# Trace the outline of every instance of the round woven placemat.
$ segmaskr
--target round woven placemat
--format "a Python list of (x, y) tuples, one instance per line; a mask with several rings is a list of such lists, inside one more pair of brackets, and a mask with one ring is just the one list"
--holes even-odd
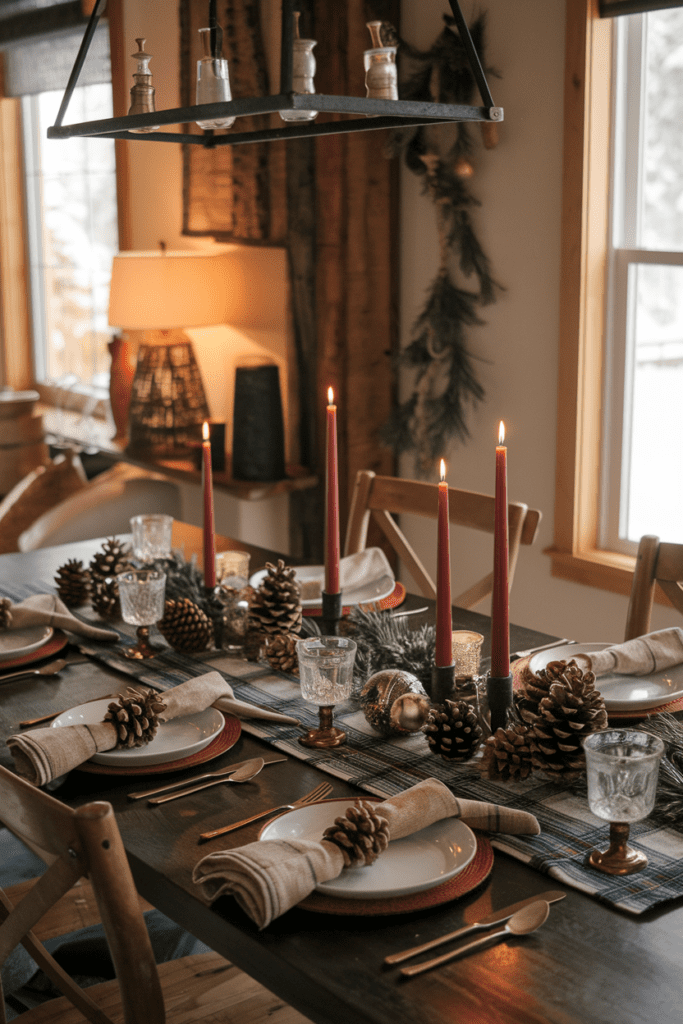
[(120, 776), (134, 776), (155, 774), (176, 771), (203, 764), (222, 754), (233, 747), (241, 735), (241, 722), (234, 715), (222, 713), (225, 720), (224, 727), (222, 731), (211, 743), (201, 750), (187, 757), (154, 765), (132, 767), (116, 767), (87, 762), (79, 766), (77, 770), (97, 774)]
[(447, 881), (432, 888), (404, 896), (375, 899), (351, 899), (331, 897), (317, 892), (311, 894), (298, 904), (299, 908), (315, 912), (342, 915), (374, 916), (399, 914), (422, 910), (444, 904), (471, 892), (487, 878), (492, 869), (494, 857), (492, 848), (488, 838), (476, 832), (477, 848), (474, 858), (465, 869)]
[(45, 643), (35, 650), (18, 657), (4, 660), (0, 664), (0, 680), (4, 671), (16, 668), (42, 660), (62, 650), (68, 644), (68, 637), (62, 630), (55, 630), (53, 636)]

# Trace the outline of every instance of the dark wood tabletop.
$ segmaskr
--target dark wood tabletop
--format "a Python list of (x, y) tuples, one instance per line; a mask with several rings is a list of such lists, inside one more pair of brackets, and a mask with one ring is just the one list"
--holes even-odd
[[(346, 796), (358, 790), (294, 758), (285, 763), (264, 771), (249, 786), (218, 786), (156, 808), (127, 800), (127, 792), (183, 777), (183, 773), (133, 779), (73, 772), (53, 795), (75, 806), (98, 798), (112, 802), (138, 889), (155, 906), (319, 1024), (647, 1024), (680, 1024), (683, 1013), (683, 900), (636, 916), (609, 907), (496, 850), (493, 871), (482, 887), (451, 904), (410, 914), (381, 917), (336, 916), (294, 908), (260, 932), (231, 898), (221, 898), (210, 907), (203, 902), (190, 878), (195, 862), (212, 849), (241, 845), (256, 838), (260, 825), (254, 825), (203, 846), (197, 844), (198, 833), (306, 793), (324, 777), (333, 784), (333, 796)], [(401, 977), (397, 968), (383, 967), (383, 956), (452, 930), (507, 905), (552, 888), (566, 891), (566, 899), (552, 906), (549, 921), (536, 933), (507, 941), (409, 980)], [(17, 722), (114, 692), (126, 677), (95, 662), (72, 664), (54, 679), (39, 677), (0, 684), (0, 728), (3, 738), (17, 730)], [(8, 579), (50, 578), (69, 556), (89, 559), (102, 542), (86, 541), (31, 553), (0, 555), (0, 589)], [(265, 752), (266, 744), (243, 733), (234, 748), (211, 764), (213, 768)], [(488, 617), (454, 608), (454, 628), (474, 628), (488, 637)], [(538, 645), (551, 638), (530, 629), (511, 626), (512, 650)], [(184, 542), (186, 556), (201, 549), (201, 531), (176, 525), (175, 543)], [(277, 554), (219, 538), (218, 548), (241, 547), (251, 550), (253, 571)], [(3, 745), (0, 761), (11, 768), (11, 758)], [(408, 598), (408, 605), (426, 604), (424, 598)]]

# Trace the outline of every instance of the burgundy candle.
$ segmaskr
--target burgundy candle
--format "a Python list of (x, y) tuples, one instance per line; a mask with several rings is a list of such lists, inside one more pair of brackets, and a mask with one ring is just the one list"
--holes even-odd
[(337, 408), (334, 402), (334, 393), (331, 386), (328, 390), (328, 403), (326, 411), (326, 508), (325, 531), (325, 593), (337, 595), (340, 591), (340, 567), (339, 489), (338, 476), (337, 424)]
[(435, 664), (439, 667), (449, 666), (453, 663), (452, 650), (452, 619), (450, 573), (449, 514), (449, 504), (448, 485), (445, 479), (446, 469), (443, 458), (440, 463), (440, 472), (441, 478), (438, 488), (437, 564), (437, 584), (436, 633)]
[(495, 508), (493, 586), (491, 626), (491, 676), (497, 678), (506, 678), (510, 672), (508, 566), (509, 559), (508, 550), (507, 466), (507, 449), (504, 445), (505, 431), (502, 420), (499, 429), (499, 443), (496, 449), (495, 478)]
[(203, 436), (202, 449), (203, 519), (203, 546), (204, 568), (204, 583), (207, 588), (213, 588), (216, 584), (214, 512), (212, 475), (210, 434), (209, 423), (204, 421), (202, 431)]

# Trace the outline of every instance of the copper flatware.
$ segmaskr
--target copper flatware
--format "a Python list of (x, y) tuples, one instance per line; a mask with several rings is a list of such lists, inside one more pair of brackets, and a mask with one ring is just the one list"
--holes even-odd
[(409, 949), (385, 957), (384, 962), (390, 965), (399, 963), (414, 956), (477, 930), (487, 928), (494, 924), (506, 921), (519, 911), (537, 901), (542, 900), (549, 904), (564, 899), (566, 894), (558, 890), (552, 890), (528, 898), (501, 910), (490, 914), (479, 921), (461, 928)]
[[(128, 793), (128, 799), (133, 801), (150, 797), (176, 789), (192, 785), (207, 779), (217, 779), (221, 776), (226, 776), (241, 768), (247, 762), (241, 761), (216, 770), (150, 789)], [(264, 760), (265, 765), (284, 762), (287, 757), (279, 757)], [(181, 796), (186, 794), (184, 792), (173, 795)], [(153, 804), (158, 801), (149, 801)]]
[(532, 648), (515, 652), (511, 654), (511, 660), (517, 660), (539, 652), (561, 646), (569, 645), (577, 643), (577, 641), (563, 638)]
[(27, 669), (9, 673), (4, 675), (0, 675), (0, 683), (13, 679), (35, 675), (38, 676), (50, 676), (58, 673), (69, 663), (64, 659), (58, 659), (39, 668)]
[[(30, 720), (26, 720), (18, 723), (19, 728), (23, 729), (38, 724), (49, 721), (70, 710), (71, 710), (71, 707), (58, 710), (46, 715)], [(112, 694), (106, 694), (81, 703), (88, 703), (106, 699), (112, 696)]]
[(401, 973), (408, 977), (416, 975), (452, 960), (490, 942), (496, 941), (510, 934), (515, 935), (522, 935), (531, 933), (541, 926), (547, 919), (549, 912), (549, 904), (542, 900), (536, 900), (512, 916), (504, 927), (472, 942), (433, 959), (413, 966), (401, 968)]
[(231, 832), (276, 812), (295, 809), (312, 804), (327, 797), (332, 791), (332, 785), (324, 781), (307, 794), (291, 803), (276, 806), (252, 816), (229, 825), (200, 835), (199, 842), (204, 842), (217, 836)]

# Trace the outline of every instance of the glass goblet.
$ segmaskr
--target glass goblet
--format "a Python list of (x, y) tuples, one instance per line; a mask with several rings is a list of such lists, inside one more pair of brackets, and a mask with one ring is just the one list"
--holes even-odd
[(136, 560), (143, 563), (148, 563), (158, 559), (170, 559), (171, 552), (173, 517), (165, 514), (145, 514), (135, 516), (130, 519), (133, 538), (133, 555)]
[(150, 626), (162, 618), (164, 613), (166, 574), (158, 570), (150, 569), (140, 569), (123, 572), (117, 575), (122, 617), (127, 622), (137, 626), (137, 644), (124, 650), (124, 656), (133, 659), (144, 659), (153, 657), (165, 648), (150, 644), (149, 637)]
[(628, 845), (630, 822), (641, 820), (651, 812), (655, 801), (659, 762), (664, 751), (664, 744), (660, 738), (638, 730), (614, 729), (590, 734), (584, 741), (587, 771), (588, 799), (591, 812), (598, 817), (610, 822), (610, 845), (606, 851), (593, 850), (589, 858), (589, 864), (598, 870), (613, 875), (625, 875), (643, 870), (648, 863), (646, 855)]
[(357, 643), (344, 637), (321, 636), (296, 641), (302, 694), (303, 699), (319, 706), (319, 727), (308, 731), (306, 735), (299, 738), (299, 743), (308, 747), (326, 748), (342, 745), (346, 740), (346, 733), (333, 725), (333, 706), (348, 699), (351, 694), (353, 679), (353, 670)]

